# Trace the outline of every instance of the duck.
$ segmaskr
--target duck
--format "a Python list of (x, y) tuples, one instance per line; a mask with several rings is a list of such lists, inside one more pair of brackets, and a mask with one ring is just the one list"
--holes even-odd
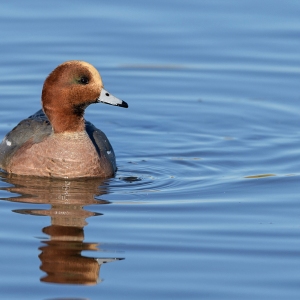
[(34, 114), (23, 120), (4, 137), (0, 145), (0, 170), (10, 174), (34, 176), (64, 178), (98, 177), (105, 178), (114, 177), (117, 170), (115, 153), (106, 135), (92, 124), (84, 119), (84, 111), (90, 104), (103, 103), (121, 107), (128, 108), (128, 104), (109, 93), (104, 87), (101, 76), (95, 67), (89, 63), (77, 60), (64, 62), (54, 69), (45, 80), (42, 90), (41, 100), (42, 108)]

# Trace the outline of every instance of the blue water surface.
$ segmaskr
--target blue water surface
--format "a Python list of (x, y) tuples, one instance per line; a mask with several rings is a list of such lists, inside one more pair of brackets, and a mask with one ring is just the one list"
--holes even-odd
[(77, 59), (91, 62), (101, 73), (106, 89), (129, 104), (128, 110), (105, 105), (91, 105), (86, 111), (86, 118), (106, 133), (116, 152), (118, 169), (115, 179), (64, 180), (10, 176), (0, 172), (0, 294), (3, 299), (273, 299), (299, 299), (300, 295), (300, 157), (300, 124), (299, 111), (300, 89), (300, 2), (295, 0), (229, 1), (214, 0), (160, 1), (115, 0), (103, 3), (96, 1), (12, 1), (0, 4), (0, 79), (0, 140), (20, 121), (40, 109), (41, 89), (46, 76), (59, 64), (67, 60)]

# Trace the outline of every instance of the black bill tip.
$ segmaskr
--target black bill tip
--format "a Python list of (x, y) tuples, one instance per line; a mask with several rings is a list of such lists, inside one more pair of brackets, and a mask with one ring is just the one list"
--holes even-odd
[(128, 108), (128, 104), (124, 101), (121, 102), (123, 103), (117, 104), (117, 105), (124, 108)]

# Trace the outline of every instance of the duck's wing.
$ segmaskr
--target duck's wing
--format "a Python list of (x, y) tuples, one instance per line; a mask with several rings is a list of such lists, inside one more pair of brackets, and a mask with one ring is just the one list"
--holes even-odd
[(52, 131), (51, 125), (48, 119), (42, 110), (40, 110), (33, 115), (23, 120), (5, 136), (0, 145), (0, 168), (5, 169), (11, 158), (18, 149), (26, 142), (31, 139), (35, 143), (41, 142), (44, 138), (50, 135)]
[(99, 156), (104, 156), (108, 158), (112, 165), (114, 170), (116, 171), (116, 160), (114, 151), (106, 135), (101, 130), (97, 128), (91, 123), (87, 121), (85, 121), (85, 125), (86, 131), (88, 134), (96, 149)]

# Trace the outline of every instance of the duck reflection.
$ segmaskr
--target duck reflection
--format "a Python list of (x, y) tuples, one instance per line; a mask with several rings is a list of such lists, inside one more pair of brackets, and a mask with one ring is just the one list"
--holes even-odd
[(67, 180), (7, 175), (2, 173), (1, 176), (3, 181), (13, 185), (3, 189), (20, 195), (5, 200), (11, 201), (38, 204), (50, 204), (50, 209), (24, 209), (14, 210), (15, 213), (43, 216), (47, 216), (51, 217), (51, 224), (41, 230), (50, 238), (41, 242), (42, 246), (38, 248), (41, 252), (39, 256), (41, 263), (40, 269), (47, 274), (39, 280), (43, 282), (67, 284), (79, 284), (92, 285), (100, 282), (99, 278), (100, 268), (102, 264), (123, 259), (124, 258), (107, 258), (103, 257), (99, 258), (83, 256), (81, 251), (100, 251), (98, 243), (92, 243), (84, 242), (84, 226), (87, 225), (86, 218), (94, 216), (101, 215), (84, 209), (85, 206), (92, 205), (107, 204), (110, 202), (103, 200), (96, 200), (94, 196), (100, 196), (106, 194), (108, 190), (103, 179), (87, 179)]

